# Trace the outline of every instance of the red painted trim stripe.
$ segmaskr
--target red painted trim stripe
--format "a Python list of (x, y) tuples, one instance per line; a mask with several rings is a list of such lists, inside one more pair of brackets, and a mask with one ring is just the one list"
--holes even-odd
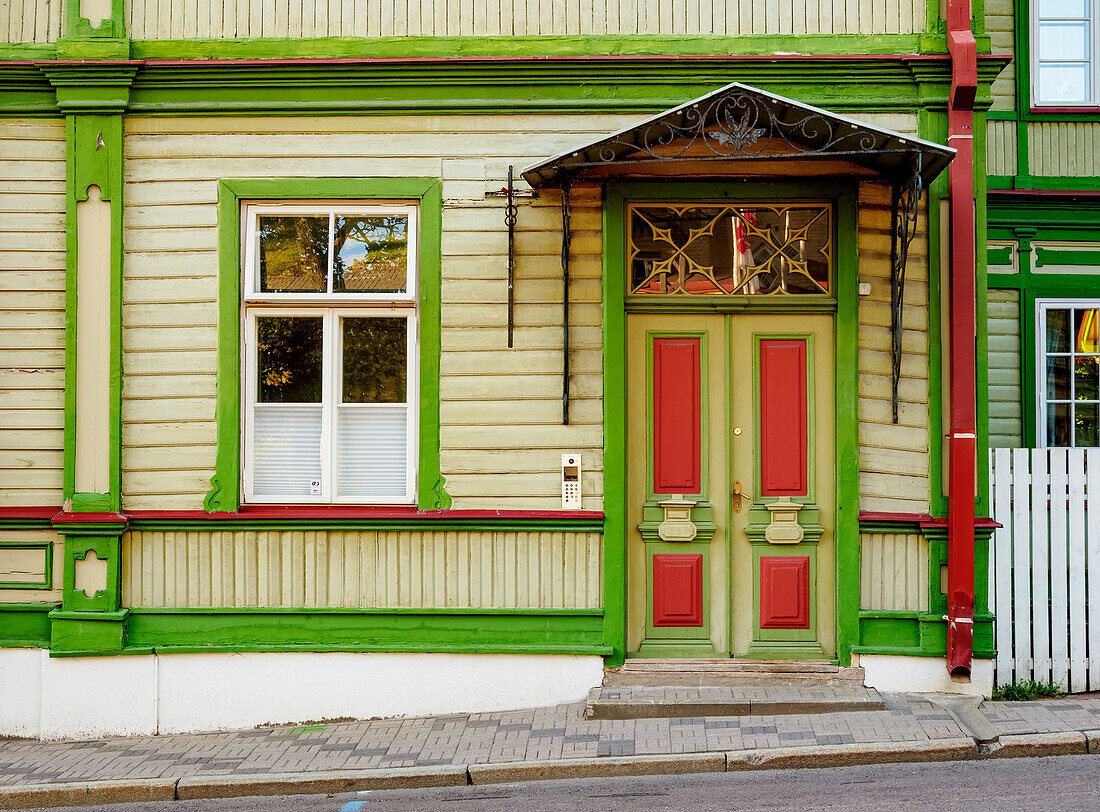
[(759, 344), (761, 491), (763, 497), (802, 496), (808, 493), (808, 452), (806, 339), (764, 339)]
[(117, 522), (131, 520), (170, 520), (249, 521), (271, 519), (308, 519), (329, 520), (362, 519), (366, 520), (393, 519), (437, 520), (444, 521), (490, 519), (513, 520), (550, 520), (571, 519), (602, 521), (604, 517), (603, 511), (577, 511), (453, 510), (421, 511), (415, 508), (355, 506), (322, 507), (289, 505), (243, 506), (237, 513), (207, 513), (200, 510), (137, 510), (124, 513), (64, 513), (60, 507), (51, 506), (20, 508), (7, 508), (0, 510), (0, 519), (48, 519), (56, 523)]
[(701, 343), (698, 337), (654, 338), (653, 343), (653, 493), (695, 494), (701, 492)]
[(0, 508), (0, 519), (9, 520), (17, 520), (21, 519), (32, 520), (40, 520), (51, 519), (56, 515), (61, 512), (61, 508), (57, 506), (33, 506), (29, 507), (14, 507)]

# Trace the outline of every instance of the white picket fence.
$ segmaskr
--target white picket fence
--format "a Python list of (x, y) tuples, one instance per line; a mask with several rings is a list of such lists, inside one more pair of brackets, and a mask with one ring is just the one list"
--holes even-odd
[(1100, 691), (1100, 508), (1089, 516), (1087, 504), (1090, 491), (1100, 499), (1100, 449), (995, 449), (990, 452), (992, 517), (1004, 526), (994, 532), (989, 557), (990, 610), (995, 613), (995, 681), (999, 686), (1026, 679), (1055, 683), (1068, 692)]

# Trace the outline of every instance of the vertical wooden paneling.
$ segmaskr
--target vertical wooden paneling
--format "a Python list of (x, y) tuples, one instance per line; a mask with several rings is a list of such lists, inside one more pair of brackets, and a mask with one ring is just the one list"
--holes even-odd
[(130, 607), (439, 608), (597, 608), (602, 605), (601, 534), (584, 532), (422, 531), (210, 531), (206, 532), (134, 531), (123, 536), (123, 602)]
[(63, 0), (6, 0), (0, 3), (0, 43), (40, 43), (53, 42), (61, 38), (63, 22)]
[(1033, 175), (1044, 176), (1089, 177), (1100, 175), (1100, 123), (1082, 122), (1033, 122), (1028, 125), (1028, 154), (1029, 166)]
[(1016, 121), (987, 121), (987, 174), (1000, 176), (1015, 175), (1017, 170), (1017, 140)]
[(908, 256), (902, 314), (902, 343), (898, 424), (893, 424), (891, 404), (892, 337), (890, 302), (891, 199), (888, 185), (862, 182), (859, 195), (859, 281), (870, 284), (871, 292), (859, 300), (859, 374), (860, 508), (866, 511), (927, 513), (930, 495), (929, 463), (927, 210), (922, 199), (914, 238)]
[(886, 533), (862, 533), (860, 537), (861, 547), (860, 609), (874, 611), (927, 611), (929, 606), (929, 550), (927, 541), (922, 534)]
[[(157, 0), (125, 0), (126, 29), (135, 39), (246, 37), (336, 37), (549, 35), (626, 34), (682, 35), (808, 34), (812, 33), (907, 34), (923, 31), (925, 0), (829, 0), (824, 6), (805, 0), (358, 0), (200, 0), (185, 0), (169, 5)], [(34, 8), (60, 5), (58, 0), (10, 0)], [(9, 23), (8, 36), (25, 36), (21, 19)]]
[(1018, 447), (1022, 445), (1022, 388), (1019, 290), (989, 289), (988, 294), (988, 371), (989, 439), (990, 447)]
[(794, 496), (807, 494), (808, 438), (807, 407), (807, 364), (805, 340), (765, 339), (759, 343), (759, 369), (761, 492), (763, 496)]
[(61, 503), (64, 407), (65, 295), (65, 126), (62, 120), (8, 120), (0, 124), (0, 426), (4, 427), (0, 461), (0, 507), (57, 505)]
[(693, 494), (701, 492), (701, 343), (699, 338), (654, 338), (652, 351), (653, 437), (653, 489), (655, 493)]

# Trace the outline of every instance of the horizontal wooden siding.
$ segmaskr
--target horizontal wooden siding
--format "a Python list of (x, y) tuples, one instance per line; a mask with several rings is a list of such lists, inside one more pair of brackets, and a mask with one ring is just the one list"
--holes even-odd
[(988, 294), (988, 387), (989, 409), (989, 444), (991, 448), (1006, 447), (1014, 448), (1022, 446), (1021, 336), (1019, 290), (989, 289)]

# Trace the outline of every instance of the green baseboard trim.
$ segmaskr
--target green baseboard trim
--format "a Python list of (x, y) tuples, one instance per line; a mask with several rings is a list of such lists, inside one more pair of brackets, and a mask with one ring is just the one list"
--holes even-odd
[(587, 646), (457, 645), (435, 646), (373, 646), (309, 644), (305, 645), (177, 645), (165, 645), (153, 647), (126, 647), (118, 651), (102, 651), (98, 650), (51, 652), (51, 657), (63, 658), (67, 657), (156, 655), (219, 653), (467, 653), (490, 654), (574, 655), (609, 656), (613, 650), (606, 646)]
[(55, 610), (48, 614), (51, 629), (50, 638), (51, 657), (64, 652), (90, 652), (101, 653), (121, 651), (126, 633), (129, 610), (124, 609), (113, 612), (87, 612)]
[(366, 612), (360, 611), (247, 611), (189, 612), (146, 610), (133, 612), (127, 622), (126, 646), (150, 648), (159, 651), (265, 650), (312, 650), (529, 653), (611, 653), (604, 644), (602, 612), (582, 611), (495, 612), (469, 611), (448, 613), (431, 610)]
[(786, 643), (780, 642), (767, 641), (752, 643), (746, 653), (737, 655), (738, 657), (747, 659), (810, 660), (830, 659), (821, 646), (815, 643), (795, 642)]
[[(853, 647), (853, 653), (944, 657), (946, 652), (947, 624), (940, 615), (915, 613), (861, 612), (859, 620), (860, 637), (858, 646)], [(975, 657), (979, 658), (991, 655), (994, 650), (992, 615), (980, 614), (975, 618), (973, 644)]]
[(3, 635), (0, 641), (0, 648), (48, 648), (51, 640), (51, 627), (49, 614), (58, 608), (60, 604), (0, 604), (0, 628), (3, 628)]
[(315, 608), (293, 607), (273, 607), (269, 608), (255, 607), (130, 607), (129, 612), (133, 615), (283, 615), (342, 615), (353, 616), (376, 615), (413, 615), (422, 616), (455, 615), (478, 616), (601, 617), (605, 614), (603, 608), (468, 608), (460, 607), (367, 608), (327, 607)]

